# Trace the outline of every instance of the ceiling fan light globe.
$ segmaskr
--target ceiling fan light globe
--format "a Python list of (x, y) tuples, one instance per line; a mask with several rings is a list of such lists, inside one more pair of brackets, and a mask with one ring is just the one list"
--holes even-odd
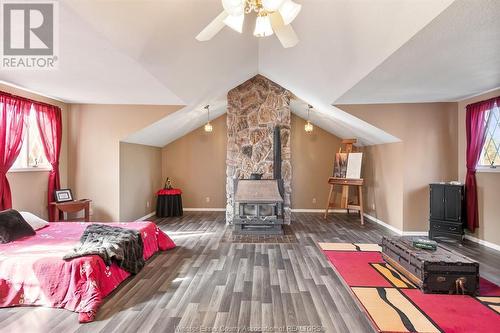
[(229, 15), (224, 21), (224, 24), (234, 30), (240, 33), (242, 33), (243, 29), (244, 19), (245, 15), (243, 14), (242, 14), (238, 16)]
[(244, 14), (245, 0), (222, 0), (222, 4), (224, 9), (229, 15), (234, 16), (239, 16)]
[(262, 0), (262, 5), (266, 10), (271, 11), (277, 11), (282, 5), (285, 0)]
[(267, 16), (257, 16), (256, 23), (254, 31), (254, 36), (259, 37), (265, 37), (270, 36), (273, 34), (273, 30), (271, 24), (270, 18), (266, 15)]
[(285, 2), (280, 6), (279, 11), (282, 16), (285, 25), (289, 25), (290, 23), (294, 21), (294, 20), (300, 12), (302, 7), (302, 5), (296, 3), (291, 0), (285, 0)]

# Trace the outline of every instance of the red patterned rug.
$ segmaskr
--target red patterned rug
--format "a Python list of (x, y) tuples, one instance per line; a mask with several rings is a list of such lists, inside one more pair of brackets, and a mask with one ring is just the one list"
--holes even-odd
[(320, 248), (350, 288), (365, 310), (372, 322), (379, 332), (406, 332), (487, 333), (500, 332), (500, 287), (487, 280), (480, 278), (480, 296), (429, 294), (423, 294), (416, 286), (383, 260), (378, 246), (374, 244), (336, 243), (320, 243)]

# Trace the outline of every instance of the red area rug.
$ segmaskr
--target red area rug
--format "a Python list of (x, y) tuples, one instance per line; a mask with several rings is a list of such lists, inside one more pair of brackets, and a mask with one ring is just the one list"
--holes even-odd
[[(479, 297), (461, 295), (423, 294), (418, 288), (383, 260), (380, 252), (367, 251), (323, 250), (323, 252), (346, 283), (365, 310), (370, 319), (379, 332), (402, 332), (491, 333), (500, 332), (500, 287), (486, 280), (481, 278)], [(321, 243), (320, 247), (328, 248)]]

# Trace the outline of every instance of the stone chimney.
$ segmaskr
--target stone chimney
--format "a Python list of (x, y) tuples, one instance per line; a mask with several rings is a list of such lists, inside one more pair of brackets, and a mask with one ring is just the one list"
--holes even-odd
[(236, 179), (248, 179), (251, 173), (263, 173), (263, 179), (273, 179), (274, 169), (273, 142), (273, 135), (275, 126), (280, 126), (281, 132), (281, 153), (282, 161), (281, 172), (284, 188), (284, 213), (285, 223), (290, 223), (291, 182), (292, 177), (290, 139), (290, 103), (291, 93), (282, 87), (261, 75), (258, 75), (230, 90), (227, 97), (228, 103), (227, 121), (228, 137), (226, 167), (226, 174), (227, 178), (226, 187), (227, 204), (226, 209), (226, 221), (232, 224), (234, 204), (234, 184)]

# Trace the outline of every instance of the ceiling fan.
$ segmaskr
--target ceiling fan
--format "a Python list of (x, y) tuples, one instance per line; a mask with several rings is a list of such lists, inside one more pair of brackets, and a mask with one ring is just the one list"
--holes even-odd
[(298, 16), (302, 6), (291, 0), (222, 0), (223, 11), (196, 36), (197, 41), (207, 41), (211, 39), (226, 26), (242, 34), (245, 15), (255, 12), (257, 16), (253, 34), (257, 37), (266, 37), (275, 33), (284, 48), (289, 48), (295, 46), (299, 41), (297, 36), (290, 23)]

